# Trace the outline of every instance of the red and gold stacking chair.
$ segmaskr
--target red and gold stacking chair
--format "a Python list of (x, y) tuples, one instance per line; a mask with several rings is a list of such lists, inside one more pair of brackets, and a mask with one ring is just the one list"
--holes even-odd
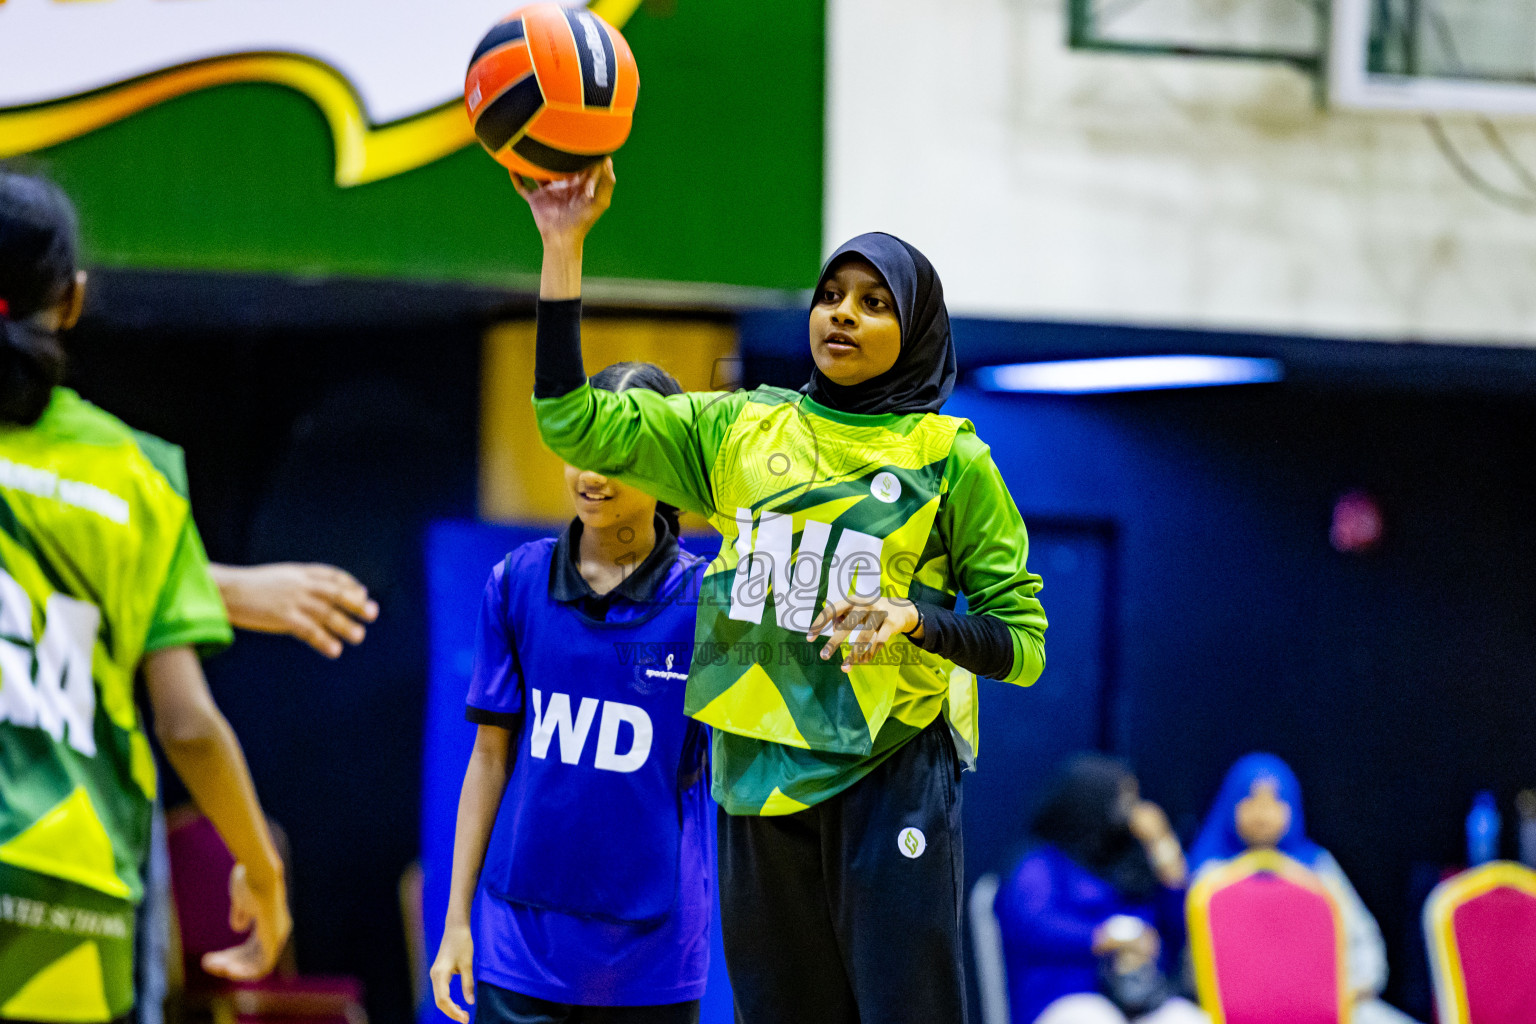
[[(229, 880), (235, 861), (211, 823), (192, 806), (168, 811), (167, 824), (176, 936), (181, 952), (181, 993), (177, 1001), (183, 1021), (210, 1021), (214, 1024), (367, 1024), (361, 983), (351, 977), (298, 975), (290, 941), (271, 976), (254, 982), (231, 982), (203, 973), (200, 963), (203, 953), (236, 945), (243, 938), (229, 928)], [(272, 824), (274, 842), (286, 860), (287, 842), (280, 829)]]
[(1446, 879), (1433, 890), (1424, 908), (1424, 927), (1429, 947), (1439, 1024), (1536, 1024), (1536, 872), (1512, 862), (1493, 862)]
[(1339, 907), (1316, 875), (1304, 866), (1276, 851), (1253, 851), (1202, 876), (1189, 893), (1187, 908), (1191, 951), (1200, 1003), (1215, 1024), (1349, 1024), (1352, 1005), (1348, 992), (1344, 929)]

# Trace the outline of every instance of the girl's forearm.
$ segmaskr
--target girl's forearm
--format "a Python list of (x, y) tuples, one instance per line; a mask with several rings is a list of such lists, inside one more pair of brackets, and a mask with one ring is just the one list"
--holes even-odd
[(580, 346), (582, 242), (556, 237), (545, 241), (536, 334), (534, 395), (538, 398), (560, 397), (580, 387), (586, 380)]
[(583, 247), (583, 240), (556, 237), (544, 239), (539, 298), (545, 300), (562, 300), (579, 298), (581, 294)]
[(282, 863), (273, 843), (239, 742), (208, 692), (196, 655), (188, 648), (178, 647), (148, 655), (143, 665), (146, 687), (155, 715), (156, 733), (167, 758), (201, 811), (207, 816), (236, 859), (245, 866), (248, 878), (260, 885), (282, 877)]
[(207, 816), (238, 862), (245, 866), (248, 878), (259, 885), (284, 875), (282, 862), (268, 831), (241, 748), (226, 720), (216, 712), (204, 737), (161, 743), (165, 754), (200, 810)]
[(467, 769), (458, 807), (449, 898), (446, 921), (450, 925), (467, 925), (478, 879), (507, 780), (507, 763), (505, 751), (498, 757), (478, 742)]

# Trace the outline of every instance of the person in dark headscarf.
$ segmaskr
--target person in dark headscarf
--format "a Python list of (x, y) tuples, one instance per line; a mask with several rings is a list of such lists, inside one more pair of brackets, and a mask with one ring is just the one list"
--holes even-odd
[(1011, 1016), (1015, 1024), (1122, 1024), (1131, 1019), (1159, 1024), (1200, 1024), (1207, 1019), (1191, 1002), (1171, 995), (1167, 977), (1175, 973), (1183, 939), (1183, 900), (1188, 868), (1181, 848), (1160, 807), (1141, 798), (1137, 779), (1121, 761), (1089, 753), (1075, 757), (1062, 768), (1033, 819), (1030, 833), (1035, 845), (999, 889), (993, 907), (1003, 941)]
[(1357, 1024), (1413, 1024), (1412, 1019), (1380, 998), (1388, 977), (1386, 947), (1378, 925), (1335, 858), (1307, 835), (1299, 781), (1290, 766), (1277, 755), (1253, 752), (1239, 759), (1229, 770), (1190, 854), (1196, 878), (1253, 849), (1274, 849), (1311, 869), (1333, 896), (1344, 921), (1349, 982), (1355, 1000), (1352, 1019)]
[[(940, 414), (956, 378), (956, 361), (939, 277), (918, 250), (889, 234), (862, 234), (834, 252), (816, 281), (808, 332), (816, 370), (806, 388), (665, 396), (634, 390), (618, 395), (591, 388), (583, 374), (579, 340), (581, 244), (612, 196), (613, 168), (609, 162), (586, 174), (523, 192), (544, 240), (533, 403), (543, 439), (566, 462), (631, 484), (707, 520), (723, 534), (722, 553), (704, 577), (685, 711), (713, 728), (713, 794), (721, 806), (719, 864), (725, 947), (739, 1020), (749, 1023), (965, 1020), (959, 777), (977, 747), (975, 674), (1027, 686), (1042, 672), (1045, 618), (1036, 594), (1041, 580), (1026, 568), (1027, 532), (995, 464), (969, 422)], [(959, 593), (967, 595), (968, 612), (954, 611)]]
[[(876, 231), (860, 235), (841, 246), (827, 259), (811, 309), (810, 343), (816, 366), (803, 392), (824, 407), (857, 414), (937, 413), (952, 392), (957, 373), (956, 357), (941, 282), (925, 255), (897, 237)], [(882, 302), (884, 292), (894, 303), (898, 332), (894, 339), (870, 335), (855, 342), (839, 324), (836, 301), (852, 293)]]

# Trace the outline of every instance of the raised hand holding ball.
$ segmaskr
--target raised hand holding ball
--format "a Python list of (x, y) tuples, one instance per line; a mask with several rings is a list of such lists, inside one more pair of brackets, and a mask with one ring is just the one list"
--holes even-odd
[(546, 245), (581, 245), (591, 228), (609, 207), (616, 180), (612, 160), (604, 157), (600, 164), (577, 174), (534, 186), (527, 185), (513, 177), (514, 186), (529, 204), (536, 225)]

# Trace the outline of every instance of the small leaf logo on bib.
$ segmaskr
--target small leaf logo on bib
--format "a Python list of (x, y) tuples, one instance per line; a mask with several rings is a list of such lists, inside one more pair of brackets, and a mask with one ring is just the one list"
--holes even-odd
[(883, 503), (893, 503), (901, 496), (901, 484), (897, 476), (885, 470), (874, 477), (871, 484), (871, 495)]
[(898, 834), (898, 848), (904, 856), (910, 859), (915, 859), (921, 856), (926, 848), (926, 837), (922, 831), (914, 827), (906, 827)]

